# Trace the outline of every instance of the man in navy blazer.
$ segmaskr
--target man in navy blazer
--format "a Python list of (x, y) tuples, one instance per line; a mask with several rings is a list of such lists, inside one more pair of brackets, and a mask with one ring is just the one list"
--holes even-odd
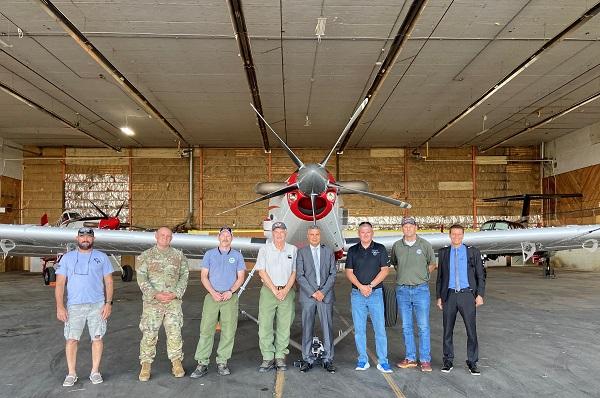
[(478, 345), (476, 327), (476, 308), (484, 303), (485, 281), (484, 269), (480, 251), (474, 247), (463, 245), (464, 229), (461, 225), (456, 224), (450, 227), (451, 246), (442, 248), (438, 252), (438, 270), (436, 286), (437, 307), (443, 311), (443, 365), (441, 371), (447, 373), (453, 369), (454, 350), (453, 345), (453, 333), (457, 312), (461, 314), (465, 325), (467, 337), (467, 365), (471, 374), (476, 375), (480, 374), (477, 364), (478, 358)]
[(323, 367), (330, 373), (334, 373), (336, 369), (333, 364), (334, 350), (332, 320), (333, 306), (335, 299), (334, 286), (337, 269), (334, 254), (332, 249), (320, 243), (321, 236), (320, 229), (317, 225), (311, 225), (307, 233), (308, 245), (298, 250), (296, 262), (296, 276), (299, 287), (299, 298), (302, 308), (302, 348), (303, 362), (300, 368), (300, 372), (306, 372), (311, 369), (316, 358), (311, 351), (313, 333), (316, 313), (318, 312), (324, 339)]

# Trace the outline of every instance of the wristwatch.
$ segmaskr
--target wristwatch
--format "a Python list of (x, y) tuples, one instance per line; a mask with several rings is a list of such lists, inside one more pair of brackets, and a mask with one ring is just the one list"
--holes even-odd
[(112, 306), (113, 305), (113, 301), (112, 300), (110, 301), (105, 301), (105, 304), (110, 304)]

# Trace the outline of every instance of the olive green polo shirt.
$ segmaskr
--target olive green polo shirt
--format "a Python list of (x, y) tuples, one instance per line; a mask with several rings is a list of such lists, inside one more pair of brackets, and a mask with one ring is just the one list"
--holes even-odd
[(428, 266), (435, 263), (435, 253), (430, 243), (417, 235), (415, 243), (411, 246), (407, 245), (402, 239), (394, 243), (391, 253), (391, 263), (395, 266), (397, 271), (396, 282), (399, 285), (417, 285), (428, 282), (430, 277), (428, 269)]

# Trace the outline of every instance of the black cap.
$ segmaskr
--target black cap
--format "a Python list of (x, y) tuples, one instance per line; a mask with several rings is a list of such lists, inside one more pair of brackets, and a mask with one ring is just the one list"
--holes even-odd
[(404, 217), (402, 220), (402, 221), (401, 225), (410, 224), (417, 226), (415, 225), (417, 225), (416, 221), (414, 217)]
[(279, 228), (284, 230), (288, 230), (284, 222), (279, 221), (272, 224), (272, 231)]
[(86, 236), (84, 235), (94, 236), (94, 232), (92, 228), (88, 227), (81, 227), (78, 231), (78, 236)]
[(233, 235), (232, 230), (230, 227), (226, 226), (222, 226), (219, 231), (219, 235), (223, 232), (225, 231), (229, 232), (230, 235)]

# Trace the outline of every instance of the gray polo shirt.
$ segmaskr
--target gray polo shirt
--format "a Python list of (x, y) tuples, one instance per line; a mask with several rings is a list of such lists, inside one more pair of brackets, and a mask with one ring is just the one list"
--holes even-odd
[(435, 254), (430, 243), (417, 235), (415, 243), (411, 246), (407, 245), (402, 239), (394, 243), (391, 253), (391, 264), (396, 265), (397, 272), (396, 283), (399, 285), (417, 285), (428, 282), (430, 277), (428, 269), (428, 266), (435, 263)]
[(269, 242), (259, 249), (255, 269), (258, 270), (265, 270), (275, 286), (282, 286), (286, 285), (293, 271), (295, 270), (294, 265), (296, 261), (297, 248), (293, 245), (286, 243), (282, 251), (278, 250), (272, 242)]

